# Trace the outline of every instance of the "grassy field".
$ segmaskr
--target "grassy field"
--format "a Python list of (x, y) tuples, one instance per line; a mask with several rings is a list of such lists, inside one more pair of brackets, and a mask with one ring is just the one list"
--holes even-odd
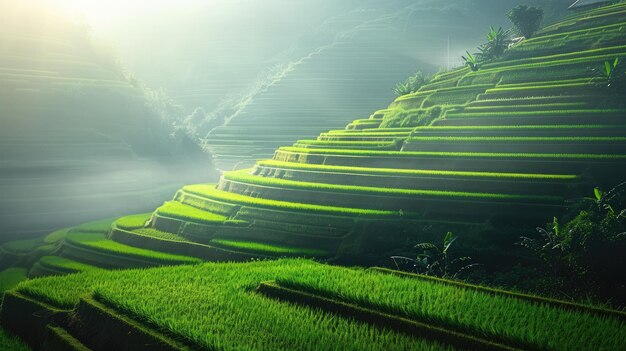
[(274, 245), (263, 243), (237, 240), (221, 239), (213, 239), (209, 244), (228, 249), (237, 250), (243, 250), (247, 252), (252, 252), (270, 255), (298, 257), (321, 257), (328, 256), (328, 252), (318, 250), (303, 248), (297, 248), (278, 245)]
[(66, 272), (79, 272), (91, 270), (99, 268), (79, 262), (62, 257), (56, 256), (44, 256), (39, 259), (38, 263), (44, 267)]
[[(95, 290), (97, 299), (139, 320), (205, 349), (246, 350), (444, 350), (451, 349), (442, 345), (330, 315), (316, 310), (284, 303), (255, 294), (253, 290), (260, 282), (274, 279), (278, 276), (290, 276), (311, 272), (325, 267), (308, 261), (285, 260), (239, 264), (209, 264), (193, 267), (173, 267), (166, 269), (121, 271), (104, 274), (91, 272), (54, 279), (50, 278), (40, 279), (22, 285), (17, 289), (22, 293), (45, 300), (55, 305), (70, 308), (78, 302), (78, 298)], [(202, 298), (197, 294), (202, 290)]]
[(575, 175), (547, 174), (517, 173), (476, 172), (449, 171), (435, 170), (402, 169), (380, 168), (356, 167), (308, 164), (302, 163), (288, 162), (272, 160), (264, 160), (257, 162), (257, 166), (266, 167), (274, 167), (282, 169), (289, 169), (326, 172), (349, 173), (361, 174), (384, 175), (430, 176), (431, 177), (443, 176), (477, 178), (515, 179), (556, 180), (576, 180), (581, 178)]
[(0, 328), (0, 350), (5, 351), (29, 351), (32, 349), (25, 345), (22, 341), (15, 337), (7, 333), (4, 329)]
[(20, 282), (27, 279), (27, 269), (23, 268), (9, 268), (0, 272), (0, 296), (6, 291), (13, 288)]
[(197, 259), (185, 256), (168, 254), (160, 252), (138, 248), (122, 244), (109, 240), (102, 234), (84, 233), (76, 232), (68, 234), (65, 240), (68, 244), (104, 253), (122, 256), (164, 264), (189, 264), (201, 262)]
[[(482, 337), (532, 349), (571, 350), (591, 345), (598, 350), (618, 350), (626, 340), (626, 330), (622, 321), (559, 308), (449, 285), (363, 270), (324, 265), (304, 260), (280, 260), (250, 263), (209, 264), (142, 270), (120, 271), (103, 274), (90, 272), (58, 278), (39, 279), (19, 284), (17, 291), (60, 307), (71, 308), (80, 297), (95, 291), (96, 299), (122, 312), (182, 339), (210, 349), (219, 345), (227, 349), (275, 350), (284, 349), (338, 349), (438, 350), (447, 348), (441, 345), (335, 316), (318, 310), (270, 299), (254, 293), (254, 289), (262, 282), (274, 279), (279, 285), (306, 291), (367, 308)], [(197, 291), (203, 291), (201, 299)]]
[(192, 206), (173, 201), (169, 201), (157, 209), (156, 213), (163, 216), (177, 218), (204, 223), (223, 223), (226, 221), (227, 217), (200, 209)]
[(539, 153), (508, 153), (486, 152), (421, 152), (381, 151), (359, 150), (327, 149), (313, 149), (289, 147), (282, 147), (280, 150), (292, 153), (304, 153), (332, 155), (376, 156), (383, 156), (404, 158), (417, 157), (465, 157), (488, 158), (503, 158), (520, 159), (531, 158), (554, 159), (601, 159), (622, 160), (626, 159), (626, 155), (594, 154), (571, 154), (561, 153), (557, 154)]
[[(568, 311), (477, 291), (465, 290), (426, 281), (418, 282), (389, 275), (373, 275), (363, 272), (356, 272), (340, 268), (329, 268), (323, 276), (301, 274), (299, 276), (277, 279), (278, 283), (287, 287), (301, 289), (356, 304), (417, 320), (427, 320), (432, 323), (461, 331), (471, 331), (486, 335), (492, 340), (507, 341), (520, 346), (526, 346), (533, 349), (574, 350), (584, 345), (599, 350), (617, 350), (626, 343), (626, 330), (623, 323), (618, 320), (608, 320), (592, 315)], [(559, 332), (554, 334), (553, 326), (558, 326)]]
[(365, 209), (328, 206), (311, 205), (311, 204), (272, 200), (260, 198), (256, 198), (238, 194), (217, 190), (213, 184), (186, 185), (183, 190), (192, 194), (222, 201), (244, 205), (273, 208), (288, 211), (302, 211), (314, 213), (336, 215), (384, 217), (397, 217), (399, 212), (393, 211), (369, 210)]
[(248, 170), (229, 172), (224, 175), (224, 179), (250, 184), (254, 184), (277, 187), (318, 191), (357, 193), (379, 195), (416, 197), (437, 198), (455, 198), (478, 199), (501, 200), (525, 200), (547, 202), (561, 202), (562, 198), (547, 196), (537, 196), (506, 194), (490, 193), (479, 193), (427, 190), (401, 189), (359, 186), (341, 185), (297, 181), (273, 178), (268, 178), (250, 175)]
[(144, 227), (151, 217), (151, 213), (147, 213), (143, 214), (139, 214), (128, 216), (122, 217), (114, 221), (113, 225), (121, 229), (128, 230), (132, 230)]
[(187, 242), (188, 240), (183, 237), (179, 235), (167, 232), (162, 231), (152, 228), (141, 228), (131, 231), (134, 233), (144, 236), (160, 239), (168, 240), (172, 241)]

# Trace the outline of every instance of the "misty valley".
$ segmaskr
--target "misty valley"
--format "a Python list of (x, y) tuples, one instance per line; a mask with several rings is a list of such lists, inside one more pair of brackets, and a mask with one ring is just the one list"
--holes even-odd
[(626, 350), (626, 2), (617, 0), (341, 0), (182, 0), (178, 1), (0, 0), (0, 351), (275, 350), (478, 350), (511, 351)]

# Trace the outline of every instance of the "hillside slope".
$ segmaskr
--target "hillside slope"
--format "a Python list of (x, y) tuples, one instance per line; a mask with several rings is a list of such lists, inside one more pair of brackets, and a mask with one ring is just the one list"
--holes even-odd
[[(510, 248), (518, 236), (567, 211), (572, 202), (592, 193), (594, 186), (608, 188), (622, 181), (626, 163), (624, 108), (621, 97), (613, 95), (593, 70), (625, 54), (626, 3), (574, 15), (543, 30), (539, 35), (510, 49), (502, 59), (484, 65), (477, 73), (463, 68), (438, 75), (418, 92), (399, 98), (386, 109), (375, 112), (369, 119), (355, 120), (344, 129), (322, 133), (316, 140), (301, 140), (292, 146), (278, 148), (272, 160), (261, 160), (251, 169), (224, 173), (218, 184), (188, 185), (179, 190), (173, 199), (149, 214), (122, 218), (110, 225), (106, 222), (95, 231), (78, 227), (53, 233), (41, 243), (17, 243), (10, 247), (37, 249), (38, 244), (48, 245), (56, 256), (101, 267), (152, 266), (197, 260), (226, 261), (279, 256), (314, 257), (344, 261), (385, 259), (416, 240), (429, 241), (448, 231), (464, 233), (463, 243), (474, 253), (499, 254), (511, 255)], [(161, 257), (163, 253), (182, 257)], [(501, 235), (504, 227), (509, 235)]]
[[(214, 110), (207, 108), (208, 115), (217, 120), (226, 119), (224, 125), (210, 130), (203, 122), (194, 119), (190, 126), (206, 136), (206, 146), (215, 155), (217, 167), (224, 170), (239, 169), (252, 166), (257, 159), (270, 157), (276, 148), (303, 138), (310, 138), (329, 128), (340, 128), (353, 119), (367, 117), (372, 111), (393, 99), (392, 89), (395, 84), (418, 70), (430, 75), (441, 67), (449, 65), (446, 56), (461, 52), (460, 47), (481, 37), (487, 20), (492, 21), (490, 13), (502, 13), (512, 6), (513, 1), (502, 1), (495, 4), (489, 3), (489, 11), (484, 11), (487, 1), (451, 1), (443, 7), (439, 1), (425, 0), (416, 1), (396, 0), (389, 1), (369, 0), (340, 9), (303, 38), (298, 39), (294, 47), (276, 56), (288, 58), (276, 60), (278, 67), (266, 79), (260, 79), (259, 87)], [(190, 95), (196, 99), (215, 91), (215, 87), (195, 91)], [(545, 7), (551, 1), (536, 1)], [(190, 81), (188, 90), (196, 85)]]
[(159, 122), (159, 118), (147, 108), (143, 93), (127, 81), (112, 57), (92, 44), (85, 29), (55, 15), (33, 2), (16, 3), (2, 2), (0, 28), (0, 103), (2, 110), (0, 133), (0, 180), (0, 226), (2, 238), (31, 236), (73, 223), (149, 208), (162, 201), (165, 195), (185, 182), (211, 179), (211, 160), (192, 144), (184, 145), (184, 139), (171, 138), (172, 128)]
[[(278, 148), (272, 160), (260, 161), (252, 169), (226, 173), (217, 185), (186, 186), (172, 200), (183, 207), (157, 209), (150, 222), (150, 227), (184, 236), (205, 244), (239, 250), (247, 244), (264, 244), (321, 250), (331, 257), (368, 252), (378, 254), (407, 240), (401, 228), (416, 228), (415, 223), (435, 224), (438, 232), (460, 225), (534, 227), (567, 210), (569, 201), (589, 194), (594, 186), (609, 187), (622, 181), (626, 162), (624, 109), (620, 97), (614, 97), (603, 87), (596, 69), (626, 54), (624, 28), (626, 4), (619, 5), (574, 15), (562, 22), (545, 28), (539, 35), (510, 49), (503, 58), (485, 65), (477, 73), (464, 68), (441, 74), (417, 93), (400, 97), (386, 109), (376, 112), (368, 119), (355, 120), (344, 129), (322, 133), (316, 140), (301, 140), (292, 146)], [(204, 222), (201, 212), (186, 218), (187, 207), (219, 218)], [(484, 246), (480, 237), (469, 237), (473, 245)]]

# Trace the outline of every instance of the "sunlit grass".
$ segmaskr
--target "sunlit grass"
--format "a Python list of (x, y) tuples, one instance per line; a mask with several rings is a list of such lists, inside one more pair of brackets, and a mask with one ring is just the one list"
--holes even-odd
[(270, 160), (257, 161), (257, 165), (261, 167), (273, 167), (283, 169), (288, 169), (327, 172), (349, 173), (362, 174), (386, 175), (423, 176), (446, 176), (455, 177), (517, 179), (557, 180), (575, 180), (581, 178), (575, 175), (547, 174), (492, 172), (473, 172), (455, 171), (433, 170), (405, 169), (381, 168), (357, 167), (343, 166), (321, 165), (301, 163)]
[(213, 239), (210, 244), (225, 248), (227, 249), (242, 250), (264, 254), (275, 255), (283, 255), (305, 257), (303, 256), (314, 257), (328, 256), (328, 252), (321, 250), (302, 248), (298, 248), (272, 244), (257, 242), (239, 240), (219, 239)]
[(144, 227), (151, 217), (151, 213), (145, 213), (143, 214), (139, 214), (122, 217), (114, 221), (113, 225), (121, 229), (127, 230), (131, 230)]
[(564, 200), (559, 197), (492, 193), (466, 192), (434, 190), (401, 189), (386, 187), (379, 187), (357, 186), (331, 184), (288, 180), (276, 178), (262, 177), (250, 175), (246, 169), (241, 171), (228, 172), (223, 175), (225, 179), (244, 183), (287, 188), (317, 191), (340, 192), (349, 193), (379, 195), (415, 197), (416, 198), (447, 198), (470, 199), (511, 200), (530, 200), (546, 202), (560, 202)]
[(108, 239), (103, 234), (83, 233), (69, 233), (65, 240), (69, 244), (100, 252), (157, 262), (164, 264), (180, 264), (199, 263), (199, 259), (178, 255), (169, 254), (155, 251), (138, 248), (122, 244)]
[(578, 154), (556, 153), (512, 153), (480, 152), (428, 152), (406, 151), (375, 151), (371, 150), (319, 149), (308, 148), (282, 147), (278, 150), (293, 153), (331, 155), (364, 156), (376, 156), (405, 158), (418, 157), (463, 157), (486, 158), (500, 158), (523, 159), (531, 158), (550, 159), (613, 159), (617, 160), (626, 159), (626, 155), (596, 154)]
[(252, 292), (260, 282), (274, 279), (280, 276), (291, 276), (303, 274), (323, 274), (326, 267), (309, 261), (292, 260), (243, 263), (207, 264), (199, 266), (183, 266), (161, 269), (120, 271), (96, 274), (91, 272), (63, 277), (39, 279), (19, 287), (20, 292), (69, 309), (78, 302), (78, 298), (96, 290), (98, 299), (133, 317), (174, 335), (178, 339), (187, 340), (205, 349), (242, 350), (377, 350), (451, 350), (450, 348), (384, 329), (342, 318), (317, 310), (277, 301)]
[(335, 215), (363, 216), (384, 217), (396, 217), (400, 214), (396, 211), (370, 210), (355, 208), (316, 205), (285, 201), (271, 200), (262, 198), (258, 198), (222, 191), (215, 189), (215, 186), (211, 184), (200, 184), (198, 185), (189, 185), (182, 188), (186, 192), (199, 196), (226, 202), (244, 205), (265, 207), (288, 211), (299, 211)]
[(304, 274), (278, 278), (277, 282), (284, 286), (314, 292), (319, 294), (417, 320), (426, 320), (432, 323), (475, 334), (487, 335), (498, 340), (511, 340), (522, 345), (535, 345), (531, 348), (557, 350), (574, 350), (593, 346), (597, 350), (616, 350), (626, 343), (626, 325), (618, 320), (565, 310), (515, 299), (467, 289), (462, 289), (433, 282), (421, 281), (384, 274), (369, 274), (365, 272), (357, 272), (335, 267), (328, 267), (323, 275)]
[(205, 223), (222, 223), (226, 221), (227, 217), (178, 202), (170, 201), (156, 209), (156, 213), (163, 216), (177, 218)]

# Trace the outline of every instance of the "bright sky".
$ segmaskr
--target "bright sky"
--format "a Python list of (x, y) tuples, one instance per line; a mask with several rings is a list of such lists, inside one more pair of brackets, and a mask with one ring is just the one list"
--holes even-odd
[(166, 13), (173, 10), (180, 11), (185, 11), (197, 6), (205, 6), (215, 1), (197, 0), (113, 0), (43, 0), (53, 6), (85, 18), (87, 23), (97, 30), (105, 30), (109, 27), (117, 26), (121, 22), (132, 20), (139, 20), (144, 16), (154, 15), (158, 13)]

